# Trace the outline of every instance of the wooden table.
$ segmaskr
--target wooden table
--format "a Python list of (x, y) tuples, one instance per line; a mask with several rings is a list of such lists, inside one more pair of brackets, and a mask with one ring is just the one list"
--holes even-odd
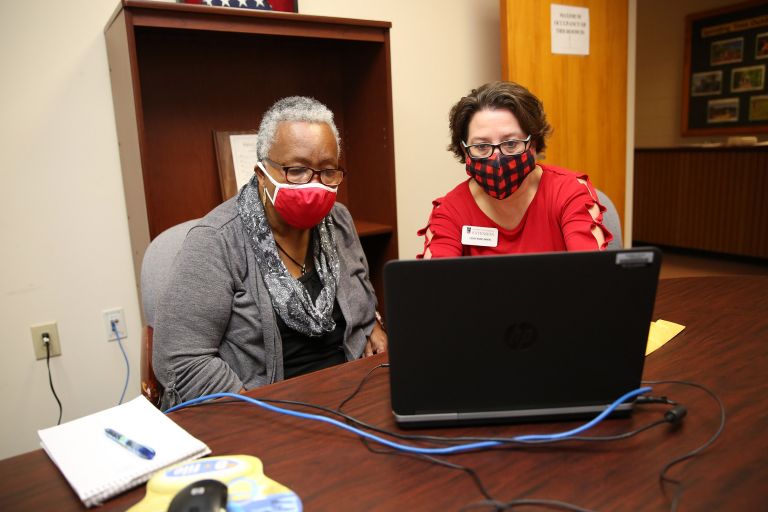
[[(661, 280), (654, 316), (687, 325), (683, 333), (646, 359), (645, 379), (691, 380), (710, 387), (723, 399), (727, 410), (727, 425), (720, 439), (701, 456), (675, 467), (670, 474), (685, 483), (680, 505), (683, 511), (765, 510), (768, 493), (768, 411), (768, 276), (731, 276)], [(267, 475), (296, 491), (303, 501), (305, 510), (455, 510), (483, 498), (467, 474), (406, 456), (371, 454), (355, 436), (322, 424), (280, 416), (243, 403), (211, 405), (172, 413), (172, 418), (211, 447), (214, 454), (252, 454), (262, 459)], [(546, 447), (520, 448), (456, 455), (447, 460), (474, 468), (495, 499), (536, 498), (557, 499), (600, 511), (667, 511), (670, 503), (660, 490), (657, 475), (665, 462), (700, 445), (714, 433), (720, 420), (717, 405), (708, 395), (694, 388), (668, 385), (654, 387), (655, 394), (664, 394), (688, 407), (688, 415), (678, 429), (665, 425), (624, 441), (584, 445), (575, 442)], [(0, 461), (0, 510), (83, 510), (78, 499), (43, 450), (35, 451)], [(384, 356), (376, 356), (256, 390), (250, 395), (298, 400), (335, 407)], [(388, 370), (379, 368), (345, 410), (365, 421), (395, 429), (389, 406)], [(477, 427), (427, 431), (432, 433), (503, 436), (562, 430), (574, 423)], [(640, 407), (631, 418), (606, 421), (593, 431), (604, 435), (626, 431), (658, 418), (667, 406)], [(125, 509), (144, 497), (143, 486), (110, 501), (100, 510)]]

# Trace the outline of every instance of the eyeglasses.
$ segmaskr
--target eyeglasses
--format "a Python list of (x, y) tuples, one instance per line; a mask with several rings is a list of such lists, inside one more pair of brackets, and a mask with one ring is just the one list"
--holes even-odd
[(497, 144), (483, 143), (468, 145), (462, 141), (463, 146), (465, 147), (471, 158), (486, 158), (492, 155), (497, 147), (502, 155), (511, 156), (520, 154), (526, 151), (531, 143), (531, 134), (525, 139), (510, 139)]
[(334, 168), (317, 170), (310, 167), (300, 166), (284, 166), (275, 162), (265, 156), (264, 160), (268, 162), (275, 167), (280, 168), (283, 172), (288, 183), (295, 184), (306, 184), (311, 182), (315, 175), (319, 175), (321, 183), (327, 186), (336, 186), (340, 185), (344, 178), (346, 171), (340, 168)]

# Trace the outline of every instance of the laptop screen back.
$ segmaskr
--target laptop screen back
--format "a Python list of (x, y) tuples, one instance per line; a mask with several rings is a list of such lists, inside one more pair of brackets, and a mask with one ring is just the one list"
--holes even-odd
[(428, 260), (403, 260), (387, 263), (384, 274), (391, 384), (392, 409), (399, 423), (410, 424), (459, 423), (465, 421), (540, 419), (579, 416), (596, 412), (626, 392), (639, 387), (659, 272), (660, 252), (652, 247), (631, 250), (536, 254)]

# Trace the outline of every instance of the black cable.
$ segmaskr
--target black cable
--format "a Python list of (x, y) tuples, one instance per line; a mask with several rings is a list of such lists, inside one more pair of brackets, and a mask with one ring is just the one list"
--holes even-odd
[[(489, 500), (494, 500), (474, 469), (429, 455), (408, 453), (396, 451), (391, 449), (381, 448), (377, 449), (372, 446), (368, 440), (360, 436), (358, 436), (363, 445), (372, 453), (386, 455), (397, 455), (408, 456), (420, 460), (463, 472), (469, 476), (482, 495)], [(364, 423), (348, 415), (343, 412), (343, 406), (353, 399), (360, 391), (365, 383), (375, 370), (380, 368), (389, 367), (389, 363), (383, 363), (373, 368), (366, 374), (352, 393), (341, 402), (334, 413), (344, 417), (345, 421), (377, 432), (387, 434), (396, 438), (419, 439), (423, 440), (423, 438), (428, 436), (409, 435), (401, 434), (370, 425)], [(442, 442), (446, 442), (443, 439), (435, 438)]]
[(370, 443), (366, 438), (359, 437), (363, 445), (372, 453), (376, 454), (404, 456), (409, 457), (439, 465), (452, 469), (461, 471), (467, 474), (471, 479), (482, 495), (489, 500), (494, 500), (477, 473), (472, 468), (458, 464), (433, 456), (428, 455), (403, 452), (385, 448), (377, 448)]
[(390, 363), (383, 363), (374, 367), (363, 377), (354, 391), (347, 397), (342, 401), (336, 409), (341, 412), (344, 405), (354, 398), (360, 391), (365, 383), (368, 379), (377, 369), (390, 367)]
[(720, 423), (716, 431), (706, 442), (694, 449), (682, 455), (671, 460), (665, 464), (659, 474), (659, 481), (662, 489), (662, 493), (666, 494), (664, 484), (669, 483), (676, 486), (676, 490), (671, 501), (670, 508), (672, 512), (676, 512), (683, 489), (681, 481), (667, 476), (668, 471), (674, 466), (684, 461), (697, 456), (715, 442), (723, 432), (726, 421), (726, 412), (724, 404), (718, 396), (710, 389), (702, 385), (688, 381), (666, 380), (659, 380), (657, 381), (643, 381), (644, 384), (674, 384), (693, 387), (702, 390), (717, 402), (720, 412)]
[(498, 511), (508, 510), (520, 506), (537, 506), (547, 508), (565, 510), (577, 512), (596, 512), (592, 509), (588, 509), (562, 501), (545, 499), (519, 499), (506, 502), (501, 502), (497, 500), (489, 500), (476, 502), (465, 506), (460, 509), (460, 512), (474, 508), (491, 507)]
[[(300, 406), (318, 410), (339, 416), (348, 422), (363, 428), (399, 439), (418, 441), (436, 442), (445, 444), (471, 442), (499, 441), (511, 444), (529, 445), (538, 444), (547, 444), (557, 442), (564, 442), (572, 440), (581, 441), (610, 441), (627, 439), (656, 426), (667, 423), (667, 420), (657, 420), (635, 430), (611, 436), (573, 436), (568, 438), (537, 441), (520, 441), (513, 438), (484, 437), (480, 436), (456, 436), (452, 437), (411, 434), (404, 434), (392, 431), (366, 423), (343, 412), (343, 407), (357, 395), (375, 370), (390, 367), (387, 362), (374, 367), (366, 374), (352, 393), (340, 402), (338, 407), (334, 409), (304, 402), (275, 399), (259, 398), (259, 400), (270, 403)], [(648, 399), (645, 403), (654, 403), (677, 404), (665, 397), (644, 397)]]
[[(630, 438), (654, 427), (667, 423), (664, 419), (657, 420), (631, 431), (619, 434), (607, 436), (573, 436), (568, 438), (537, 441), (522, 441), (511, 438), (472, 436), (435, 436), (416, 434), (405, 434), (388, 430), (365, 422), (347, 414), (338, 409), (300, 401), (255, 397), (260, 401), (268, 403), (297, 406), (321, 411), (341, 417), (347, 422), (368, 430), (390, 436), (397, 439), (448, 444), (471, 442), (500, 441), (508, 444), (529, 445), (559, 443), (573, 440), (589, 442), (594, 441), (606, 442)], [(376, 369), (389, 367), (388, 363), (384, 363), (375, 367), (369, 371), (355, 390), (339, 404), (341, 408), (359, 393), (363, 384)], [(238, 400), (230, 399), (201, 403), (188, 406), (192, 407), (238, 403)], [(652, 402), (655, 403), (676, 403), (669, 400), (669, 402)]]
[[(470, 476), (478, 489), (487, 500), (477, 503), (481, 506), (491, 506), (500, 511), (511, 509), (520, 506), (538, 506), (578, 512), (594, 512), (592, 511), (563, 501), (540, 499), (523, 499), (501, 502), (493, 499), (477, 473), (471, 468), (434, 457), (415, 454), (406, 454), (415, 458), (465, 472)], [(529, 442), (524, 442), (521, 444), (548, 444), (552, 442), (573, 441), (609, 441), (625, 439), (662, 424), (679, 422), (685, 414), (685, 409), (676, 402), (663, 397), (643, 397), (639, 404), (661, 403), (675, 406), (664, 417), (632, 431), (610, 436), (574, 436), (569, 438)], [(662, 471), (660, 478), (680, 485), (680, 482), (665, 476), (666, 472), (674, 465), (698, 454), (712, 443), (719, 435), (724, 425), (725, 413), (722, 403), (716, 395), (703, 386), (691, 383), (690, 384), (703, 389), (716, 399), (721, 409), (721, 429), (705, 444), (693, 451), (668, 463)], [(343, 413), (342, 408), (359, 393), (365, 383), (376, 369), (390, 366), (384, 363), (373, 368), (366, 374), (352, 393), (342, 401), (335, 412), (344, 417), (347, 422), (355, 423), (359, 426), (371, 427), (375, 431), (397, 437), (401, 434), (370, 426)], [(405, 455), (394, 450), (374, 449), (366, 439), (360, 437), (361, 442), (371, 453)], [(416, 436), (408, 435), (410, 439), (435, 440), (434, 436)], [(672, 511), (675, 512), (680, 493), (679, 489), (673, 500)], [(521, 443), (511, 438), (502, 438), (502, 441)], [(667, 383), (662, 381), (655, 381), (648, 384)], [(436, 438), (444, 441), (456, 438)], [(682, 381), (669, 381), (670, 383), (685, 383)], [(473, 438), (478, 441), (489, 438)], [(460, 510), (467, 510), (466, 506)], [(475, 506), (471, 503), (468, 507)]]
[[(516, 441), (517, 443), (531, 445), (560, 443), (570, 441), (595, 442), (604, 442), (628, 439), (654, 427), (668, 423), (670, 422), (665, 419), (659, 419), (636, 429), (631, 431), (619, 434), (603, 436), (575, 436), (559, 439), (552, 439), (537, 441)], [(513, 439), (502, 438), (498, 439), (503, 442), (513, 442)]]
[[(423, 438), (429, 438), (433, 436), (422, 436), (401, 434), (367, 424), (338, 410), (323, 406), (297, 401), (278, 399), (258, 398), (258, 400), (269, 403), (298, 406), (318, 410), (341, 417), (349, 423), (381, 433), (390, 435), (397, 438), (416, 440)], [(482, 494), (488, 499), (492, 499), (482, 481), (473, 469), (443, 460), (432, 456), (407, 453), (384, 448), (376, 449), (365, 438), (360, 438), (366, 448), (371, 452), (377, 454), (386, 454), (408, 456), (427, 461), (453, 469), (464, 471), (469, 475)], [(191, 407), (242, 403), (238, 400), (231, 399), (227, 400), (219, 400), (212, 402), (207, 402), (191, 405)], [(442, 440), (442, 438), (435, 437), (435, 439)], [(342, 404), (349, 401), (345, 400)]]
[[(685, 414), (685, 408), (667, 397), (641, 397), (637, 404), (662, 404), (675, 405), (665, 414), (665, 418), (647, 424), (632, 431), (608, 436), (575, 436), (567, 438), (538, 441), (519, 441), (512, 438), (495, 438), (471, 436), (450, 437), (401, 434), (368, 424), (344, 413), (341, 409), (358, 394), (375, 370), (390, 366), (385, 363), (373, 368), (366, 374), (352, 393), (341, 402), (338, 409), (331, 408), (304, 402), (278, 399), (257, 398), (263, 402), (284, 404), (320, 410), (343, 418), (349, 423), (355, 424), (360, 427), (401, 439), (447, 443), (495, 440), (511, 444), (530, 445), (570, 441), (610, 441), (627, 439), (661, 424), (679, 422)], [(453, 469), (460, 470), (470, 476), (481, 494), (488, 499), (467, 505), (460, 510), (482, 507), (492, 507), (501, 511), (520, 506), (535, 506), (580, 512), (594, 512), (563, 501), (542, 499), (520, 499), (504, 502), (493, 499), (474, 469), (428, 455), (403, 453), (392, 450), (373, 448), (365, 438), (359, 438), (371, 453), (382, 454), (405, 455)], [(721, 435), (725, 422), (725, 409), (719, 397), (702, 385), (685, 381), (648, 381), (644, 384), (676, 384), (692, 386), (703, 390), (715, 399), (720, 407), (721, 415), (721, 422), (717, 432), (705, 443), (697, 448), (667, 463), (660, 473), (660, 479), (664, 493), (663, 483), (668, 482), (677, 485), (678, 489), (672, 501), (672, 512), (676, 510), (682, 489), (681, 482), (665, 475), (675, 465), (697, 455), (711, 445)], [(206, 402), (195, 405), (207, 405), (231, 403), (235, 400), (222, 400), (214, 402)]]
[(62, 417), (63, 410), (61, 402), (58, 397), (55, 390), (53, 385), (51, 372), (50, 365), (50, 341), (46, 342), (44, 340), (44, 344), (46, 349), (46, 361), (48, 372), (49, 380), (49, 384), (52, 392), (55, 399), (58, 404), (59, 410), (59, 415), (57, 425), (60, 425)]
[(635, 398), (635, 405), (652, 404), (664, 404), (671, 405), (675, 406), (679, 404), (665, 396), (658, 397), (647, 395), (643, 395)]
[[(603, 442), (627, 439), (654, 427), (667, 423), (664, 419), (657, 420), (631, 431), (620, 434), (605, 436), (576, 436), (560, 439), (536, 441), (522, 441), (509, 438), (470, 436), (457, 436), (453, 437), (412, 434), (403, 434), (369, 424), (336, 409), (304, 402), (281, 399), (257, 398), (258, 400), (269, 403), (298, 406), (318, 410), (341, 417), (350, 423), (362, 428), (390, 436), (399, 439), (430, 442), (448, 444), (470, 442), (499, 441), (509, 444), (528, 445), (559, 443), (573, 440), (580, 441), (599, 441)], [(236, 400), (219, 400), (215, 402), (208, 402), (192, 405), (194, 407), (205, 405), (224, 404), (240, 402)]]

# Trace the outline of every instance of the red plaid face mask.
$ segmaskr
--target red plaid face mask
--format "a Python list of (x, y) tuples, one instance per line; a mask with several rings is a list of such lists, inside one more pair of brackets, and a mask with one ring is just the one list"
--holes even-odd
[(518, 155), (509, 156), (496, 152), (491, 157), (473, 160), (466, 155), (466, 171), (483, 189), (487, 194), (496, 199), (504, 199), (508, 197), (518, 189), (526, 177), (535, 169), (536, 165), (532, 150), (531, 149)]

